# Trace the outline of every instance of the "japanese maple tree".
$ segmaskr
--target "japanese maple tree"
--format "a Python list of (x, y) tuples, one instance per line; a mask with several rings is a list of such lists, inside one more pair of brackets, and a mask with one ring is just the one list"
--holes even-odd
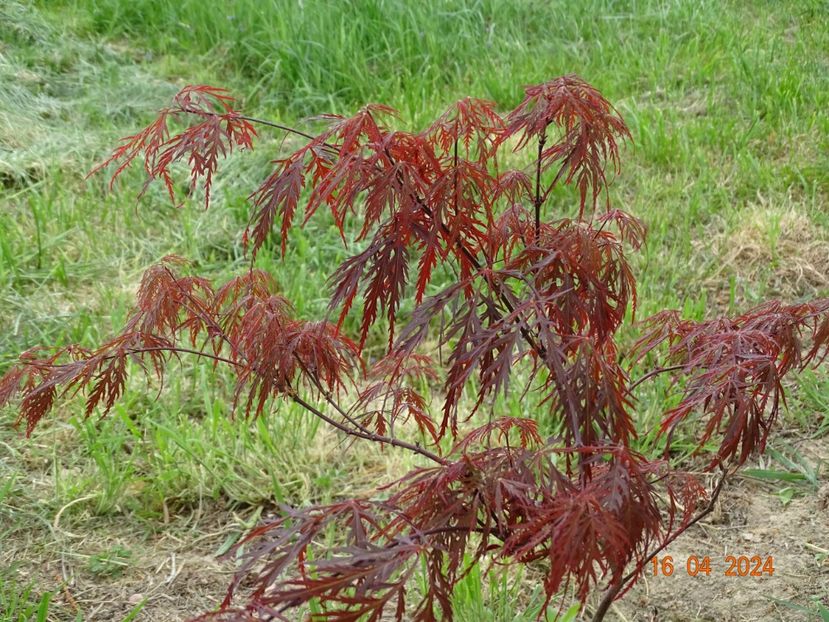
[[(276, 248), (290, 254), (290, 228), (327, 209), (344, 240), (352, 238), (357, 249), (331, 274), (331, 308), (337, 323), (298, 318), (270, 275), (254, 268), (219, 286), (189, 274), (184, 261), (172, 256), (146, 272), (138, 290), (136, 305), (122, 332), (92, 351), (76, 345), (27, 351), (0, 381), (0, 405), (19, 399), (20, 418), (29, 433), (61, 397), (84, 393), (87, 413), (108, 412), (122, 395), (130, 368), (162, 378), (170, 360), (191, 354), (234, 369), (236, 407), (249, 416), (264, 416), (273, 400), (291, 400), (353, 440), (415, 453), (422, 466), (379, 489), (375, 498), (343, 499), (330, 505), (282, 508), (278, 518), (255, 529), (242, 541), (244, 559), (219, 609), (202, 617), (226, 620), (293, 620), (308, 602), (317, 602), (318, 620), (452, 620), (452, 590), (474, 564), (529, 564), (542, 568), (545, 605), (566, 589), (583, 601), (600, 588), (595, 620), (637, 579), (646, 563), (710, 510), (727, 477), (765, 444), (783, 401), (785, 374), (819, 363), (829, 354), (829, 299), (794, 305), (770, 301), (737, 317), (691, 322), (668, 310), (647, 320), (641, 339), (622, 353), (616, 333), (636, 302), (636, 282), (626, 255), (642, 243), (646, 228), (637, 218), (612, 205), (607, 188), (620, 166), (620, 146), (631, 138), (622, 117), (598, 91), (574, 75), (526, 88), (524, 99), (505, 115), (489, 102), (466, 97), (417, 134), (393, 129), (395, 110), (370, 104), (351, 117), (324, 114), (318, 134), (244, 116), (223, 89), (197, 85), (183, 89), (149, 127), (126, 139), (95, 171), (114, 166), (113, 182), (130, 164), (142, 163), (148, 185), (160, 179), (175, 202), (174, 163), (189, 167), (191, 191), (202, 181), (206, 205), (220, 160), (234, 150), (252, 149), (258, 126), (292, 133), (302, 144), (273, 162), (273, 172), (250, 194), (251, 218), (243, 239), (252, 256)], [(716, 477), (701, 480), (663, 460), (651, 460), (631, 449), (637, 432), (635, 388), (658, 373), (673, 373), (681, 398), (661, 422), (667, 448), (677, 426), (699, 426), (699, 453), (719, 444), (706, 460)], [(530, 418), (499, 416), (495, 399), (509, 390), (522, 392)], [(661, 351), (665, 361), (634, 383), (628, 375), (634, 362), (653, 364)], [(383, 332), (384, 356), (367, 361), (366, 344)], [(356, 335), (344, 335), (344, 321), (353, 314), (360, 319)], [(484, 404), (492, 412), (475, 427), (470, 420)], [(434, 397), (423, 390), (440, 385)]]

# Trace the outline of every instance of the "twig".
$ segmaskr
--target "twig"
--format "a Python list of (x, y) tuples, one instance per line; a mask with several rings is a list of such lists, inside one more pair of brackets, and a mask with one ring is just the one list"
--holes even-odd
[(341, 423), (330, 417), (314, 406), (307, 402), (300, 396), (291, 390), (288, 395), (293, 401), (327, 423), (348, 435), (384, 444), (407, 449), (441, 465), (448, 465), (449, 461), (418, 445), (397, 439), (380, 435), (375, 433), (358, 430), (349, 427)]
[(683, 364), (681, 365), (675, 365), (656, 369), (646, 374), (633, 383), (628, 387), (628, 391), (631, 392), (641, 384), (649, 379), (661, 374), (681, 370), (687, 366)]

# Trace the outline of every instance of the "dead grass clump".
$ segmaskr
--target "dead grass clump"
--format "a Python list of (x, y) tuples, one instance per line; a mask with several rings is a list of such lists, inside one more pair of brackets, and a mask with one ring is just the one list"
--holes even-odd
[(777, 296), (791, 300), (807, 296), (814, 296), (829, 287), (829, 239), (824, 231), (815, 225), (808, 216), (792, 207), (784, 209), (763, 205), (743, 211), (745, 218), (733, 230), (725, 231), (714, 236), (711, 245), (715, 255), (720, 258), (720, 266), (707, 282), (709, 286), (728, 286), (728, 277), (733, 276), (736, 280), (764, 290), (766, 295)]

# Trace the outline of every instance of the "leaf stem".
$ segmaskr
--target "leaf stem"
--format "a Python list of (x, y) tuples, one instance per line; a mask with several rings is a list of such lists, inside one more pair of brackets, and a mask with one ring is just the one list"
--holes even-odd
[[(250, 122), (281, 130), (307, 139), (313, 141), (315, 141), (317, 137), (295, 128), (267, 120), (240, 114), (237, 118)], [(338, 154), (340, 150), (334, 145), (323, 141), (322, 146), (328, 150)]]

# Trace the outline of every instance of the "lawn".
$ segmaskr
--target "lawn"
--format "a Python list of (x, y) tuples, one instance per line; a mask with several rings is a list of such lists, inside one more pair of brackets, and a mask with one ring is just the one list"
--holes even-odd
[[(44, 0), (0, 2), (0, 373), (27, 347), (60, 343), (95, 344), (123, 324), (143, 270), (169, 253), (187, 257), (200, 274), (220, 279), (240, 273), (249, 263), (240, 239), (248, 217), (247, 195), (268, 172), (284, 136), (263, 132), (253, 153), (235, 155), (220, 168), (212, 207), (204, 211), (200, 194), (175, 207), (157, 187), (136, 203), (142, 180), (139, 170), (128, 173), (111, 193), (104, 177), (84, 178), (121, 137), (141, 127), (186, 83), (227, 86), (250, 115), (301, 126), (318, 113), (352, 111), (368, 101), (392, 105), (408, 129), (417, 129), (465, 94), (491, 99), (506, 110), (518, 102), (524, 85), (575, 72), (600, 89), (622, 114), (634, 134), (610, 196), (648, 225), (649, 239), (633, 260), (639, 287), (638, 318), (671, 307), (693, 320), (743, 310), (771, 297), (793, 302), (829, 294), (829, 5), (824, 1), (741, 1), (343, 0)], [(255, 422), (232, 416), (230, 378), (204, 364), (185, 360), (163, 389), (136, 383), (107, 419), (83, 418), (82, 404), (72, 402), (25, 439), (10, 408), (0, 414), (0, 620), (178, 620), (216, 605), (223, 595), (234, 562), (215, 559), (279, 503), (304, 504), (368, 492), (414, 465), (410, 456), (349, 445), (286, 403)], [(829, 374), (819, 370), (794, 379), (782, 434), (729, 499), (722, 525), (744, 518), (734, 533), (705, 532), (709, 542), (728, 548), (736, 541), (761, 555), (784, 536), (794, 578), (771, 585), (765, 594), (740, 579), (721, 588), (746, 607), (734, 620), (807, 619), (829, 605), (829, 546), (819, 512), (829, 458)], [(319, 318), (327, 303), (326, 276), (346, 255), (333, 224), (320, 217), (295, 232), (286, 258), (263, 251), (255, 263), (273, 273), (301, 317)], [(539, 592), (530, 569), (512, 586), (498, 569), (487, 579), (473, 575), (456, 595), (459, 620), (494, 621), (533, 619)], [(636, 411), (644, 427), (653, 427), (673, 397), (667, 379), (651, 383)], [(692, 597), (656, 587), (659, 608), (678, 619), (717, 619), (689, 609)], [(637, 448), (656, 456), (664, 442), (647, 433)], [(614, 611), (620, 620), (649, 619), (630, 605)], [(526, 413), (519, 395), (501, 405), (512, 414)], [(772, 613), (751, 613), (759, 597)], [(561, 613), (573, 603), (562, 594)]]

